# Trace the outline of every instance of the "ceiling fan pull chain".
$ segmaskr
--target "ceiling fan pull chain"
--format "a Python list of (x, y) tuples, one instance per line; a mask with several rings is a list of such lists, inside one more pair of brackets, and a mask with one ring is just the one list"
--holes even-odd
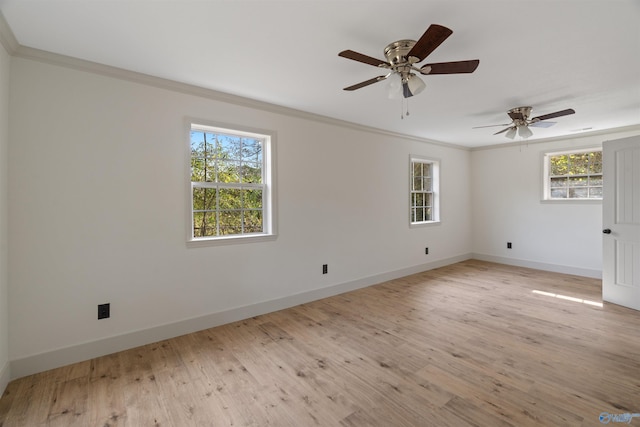
[[(406, 98), (402, 98), (401, 103), (401, 119), (403, 120), (406, 115), (407, 117), (410, 115), (409, 108), (409, 100)], [(406, 101), (406, 113), (404, 112), (405, 110), (404, 104)]]

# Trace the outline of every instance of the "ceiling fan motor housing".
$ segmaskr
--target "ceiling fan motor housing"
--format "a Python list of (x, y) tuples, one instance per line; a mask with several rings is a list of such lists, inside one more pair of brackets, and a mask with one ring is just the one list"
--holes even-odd
[(407, 63), (411, 64), (412, 63), (418, 62), (419, 58), (415, 58), (415, 61), (410, 61), (407, 57), (407, 55), (411, 50), (416, 43), (417, 42), (413, 40), (405, 39), (391, 43), (385, 47), (384, 54), (388, 61), (392, 65), (401, 65)]
[(389, 68), (393, 71), (399, 74), (403, 83), (407, 83), (411, 76), (412, 65), (420, 60), (420, 58), (407, 56), (416, 43), (416, 41), (408, 39), (403, 39), (391, 43), (385, 47), (384, 54), (390, 64)]
[(513, 119), (513, 124), (516, 126), (528, 126), (528, 120), (532, 111), (532, 107), (528, 106), (524, 106), (522, 107), (517, 107), (512, 109), (508, 111), (508, 115)]

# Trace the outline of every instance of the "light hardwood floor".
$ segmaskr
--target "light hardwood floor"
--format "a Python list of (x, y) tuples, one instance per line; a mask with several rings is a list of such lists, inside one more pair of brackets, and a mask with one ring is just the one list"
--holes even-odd
[[(640, 312), (609, 304), (599, 307), (588, 303), (601, 301), (601, 281), (591, 279), (470, 260), (353, 292), (30, 376), (11, 382), (0, 401), (0, 426), (297, 426), (601, 426), (599, 414), (640, 414)], [(630, 425), (640, 425), (640, 418), (632, 418)], [(564, 296), (586, 301), (567, 300)]]

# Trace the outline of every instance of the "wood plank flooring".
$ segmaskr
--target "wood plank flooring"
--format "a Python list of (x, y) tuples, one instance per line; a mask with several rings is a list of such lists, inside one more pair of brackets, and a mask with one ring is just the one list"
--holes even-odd
[[(0, 401), (0, 427), (27, 426), (297, 426), (600, 426), (599, 414), (640, 413), (640, 312), (609, 304), (599, 307), (589, 302), (601, 302), (601, 281), (597, 280), (471, 260), (314, 302), (11, 381)], [(640, 425), (640, 418), (632, 418), (630, 425)]]

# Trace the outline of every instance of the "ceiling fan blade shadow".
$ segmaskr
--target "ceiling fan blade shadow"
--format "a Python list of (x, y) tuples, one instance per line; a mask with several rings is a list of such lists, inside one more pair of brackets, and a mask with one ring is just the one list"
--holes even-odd
[(425, 75), (442, 74), (473, 73), (479, 65), (479, 60), (467, 60), (465, 61), (460, 61), (437, 63), (427, 64), (420, 68), (420, 72)]
[(419, 62), (423, 60), (441, 44), (452, 34), (452, 30), (443, 26), (436, 24), (429, 25), (429, 27), (408, 53), (406, 57), (415, 57), (419, 58)]
[(342, 57), (360, 62), (371, 65), (379, 67), (387, 67), (390, 65), (385, 61), (378, 59), (356, 52), (352, 50), (346, 50), (339, 53), (338, 55)]
[(569, 115), (573, 114), (576, 112), (572, 109), (567, 109), (563, 110), (548, 114), (535, 117), (531, 119), (532, 122), (536, 122), (553, 118)]
[(389, 75), (384, 75), (382, 76), (378, 76), (376, 77), (359, 83), (348, 87), (346, 87), (342, 90), (348, 91), (351, 91), (356, 90), (361, 88), (386, 79)]

